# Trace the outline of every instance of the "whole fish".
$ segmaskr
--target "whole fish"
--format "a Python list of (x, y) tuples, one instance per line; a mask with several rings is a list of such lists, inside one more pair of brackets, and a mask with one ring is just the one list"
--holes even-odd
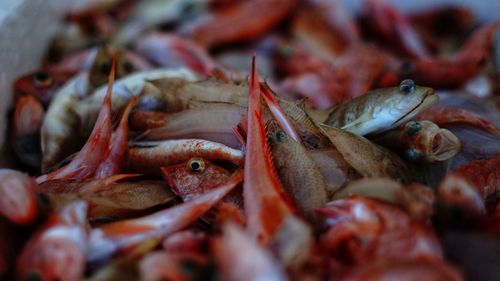
[(82, 279), (84, 274), (86, 263), (86, 253), (88, 238), (88, 226), (86, 218), (87, 210), (87, 204), (83, 201), (75, 201), (59, 212), (51, 215), (48, 220), (30, 239), (26, 244), (19, 257), (17, 264), (17, 275), (19, 279), (37, 278), (37, 280), (60, 280), (77, 281)]
[(195, 157), (200, 157), (205, 159), (231, 162), (237, 165), (241, 165), (244, 160), (244, 151), (231, 148), (222, 144), (201, 139), (177, 139), (172, 140), (153, 142), (136, 142), (129, 149), (128, 161), (129, 165), (132, 170), (141, 171), (145, 173), (153, 173), (160, 172), (159, 167), (183, 162)]
[(405, 183), (409, 181), (410, 176), (408, 168), (400, 158), (384, 148), (377, 145), (365, 138), (344, 130), (322, 125), (319, 127), (330, 140), (346, 161), (360, 174), (364, 177), (389, 177)]
[(343, 129), (358, 135), (364, 135), (372, 133), (379, 133), (396, 127), (407, 122), (417, 115), (428, 109), (438, 101), (438, 96), (434, 94), (434, 90), (430, 88), (415, 85), (412, 80), (403, 80), (399, 87), (377, 89), (351, 100), (332, 109), (324, 123), (327, 125)]
[(191, 224), (202, 215), (206, 212), (229, 192), (238, 184), (242, 181), (242, 173), (236, 173), (228, 181), (217, 188), (190, 201), (177, 206), (160, 211), (151, 215), (135, 219), (120, 221), (102, 226), (98, 228), (93, 229), (90, 235), (89, 247), (87, 249), (87, 257), (90, 262), (95, 262), (104, 260), (118, 252), (129, 251), (142, 242), (152, 239), (160, 239), (168, 235), (184, 228)]

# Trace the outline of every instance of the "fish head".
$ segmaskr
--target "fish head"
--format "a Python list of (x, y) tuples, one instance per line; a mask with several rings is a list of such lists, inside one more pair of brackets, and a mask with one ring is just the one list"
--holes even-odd
[(168, 166), (161, 168), (163, 176), (170, 186), (173, 192), (182, 198), (186, 201), (220, 185), (227, 181), (231, 174), (229, 171), (224, 168), (212, 163), (205, 159), (196, 157), (182, 163)]
[(289, 137), (274, 119), (272, 119), (267, 122), (266, 123), (265, 128), (267, 136), (267, 139), (270, 146), (271, 147), (276, 144), (283, 143), (288, 140)]
[(399, 87), (391, 88), (387, 93), (387, 95), (383, 96), (384, 101), (380, 103), (379, 112), (385, 112), (392, 116), (392, 123), (390, 127), (393, 128), (403, 124), (407, 122), (417, 115), (428, 109), (437, 103), (439, 99), (432, 88), (416, 85), (411, 79), (406, 79), (401, 82)]
[(58, 71), (46, 69), (41, 69), (19, 77), (13, 84), (14, 92), (18, 95), (29, 95), (34, 97), (44, 104), (47, 105), (57, 90), (77, 72), (70, 70), (62, 70)]

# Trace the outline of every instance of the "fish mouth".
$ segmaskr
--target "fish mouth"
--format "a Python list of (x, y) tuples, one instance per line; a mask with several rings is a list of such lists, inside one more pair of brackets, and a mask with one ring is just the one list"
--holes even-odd
[(393, 126), (398, 126), (401, 121), (405, 120), (410, 119), (419, 113), (426, 110), (435, 104), (439, 101), (439, 96), (435, 95), (433, 89), (429, 89), (424, 95), (423, 99), (414, 107), (408, 112), (402, 116), (393, 123)]

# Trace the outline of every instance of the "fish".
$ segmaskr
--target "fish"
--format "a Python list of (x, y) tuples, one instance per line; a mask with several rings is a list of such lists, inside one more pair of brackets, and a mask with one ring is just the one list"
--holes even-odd
[[(228, 224), (223, 227), (223, 235), (214, 239), (211, 244), (211, 250), (215, 258), (216, 263), (224, 279), (229, 281), (272, 280), (279, 281), (288, 279), (282, 266), (272, 253), (260, 244), (247, 232), (235, 225)], [(245, 255), (240, 254), (244, 251)]]
[(17, 261), (17, 277), (21, 279), (36, 278), (39, 280), (64, 280), (73, 281), (81, 280), (84, 276), (86, 264), (86, 253), (88, 239), (89, 229), (86, 218), (87, 210), (87, 204), (83, 201), (75, 201), (60, 211), (52, 214), (47, 221), (41, 228), (37, 230), (25, 245)]
[(378, 144), (397, 152), (399, 156), (403, 157), (410, 161), (420, 161), (425, 162), (444, 161), (452, 158), (458, 153), (461, 147), (460, 140), (450, 131), (446, 129), (440, 128), (433, 122), (425, 120), (419, 121), (411, 121), (400, 127), (387, 132), (374, 138), (374, 141)]
[(356, 196), (352, 196), (347, 198), (331, 201), (323, 208), (317, 211), (324, 216), (328, 229), (320, 238), (319, 246), (322, 252), (333, 257), (340, 263), (346, 266), (361, 265), (378, 259), (391, 260), (416, 260), (423, 259), (440, 261), (444, 260), (442, 248), (436, 235), (428, 225), (412, 218), (402, 210), (395, 206), (372, 199)]
[(367, 198), (374, 198), (401, 207), (413, 217), (419, 219), (429, 219), (435, 211), (433, 207), (436, 197), (432, 189), (422, 184), (414, 183), (405, 186), (391, 179), (385, 178), (364, 178), (349, 182), (346, 186), (339, 190), (333, 195), (332, 200), (336, 200), (344, 198), (348, 198), (353, 195), (361, 196)]
[(231, 177), (231, 172), (221, 167), (216, 165), (205, 159), (197, 157), (194, 157), (183, 163), (171, 165), (161, 168), (163, 177), (175, 194), (179, 196), (185, 201), (189, 201), (214, 188), (226, 182)]
[(37, 200), (38, 200), (36, 192), (36, 183), (30, 176), (19, 171), (4, 168), (0, 170), (0, 215), (6, 218), (13, 223), (23, 225), (28, 225), (36, 220), (41, 210)]
[(385, 42), (391, 47), (394, 47), (396, 51), (413, 58), (427, 58), (431, 56), (431, 53), (424, 41), (409, 19), (404, 15), (385, 1), (377, 0), (364, 1), (364, 16), (367, 22), (368, 27)]
[(180, 29), (181, 34), (185, 34), (193, 39), (206, 48), (210, 48), (224, 44), (240, 42), (258, 38), (284, 20), (288, 14), (292, 11), (296, 1), (284, 0), (274, 0), (270, 1), (262, 0), (248, 2), (243, 1), (224, 9), (219, 10), (212, 13), (202, 15), (191, 23), (187, 24)]
[(203, 77), (207, 78), (211, 77), (214, 71), (219, 71), (225, 80), (229, 80), (222, 67), (215, 59), (210, 56), (206, 50), (193, 41), (179, 36), (172, 33), (166, 33), (154, 32), (140, 38), (135, 48), (138, 53), (147, 58), (158, 66), (166, 68), (176, 68), (183, 67), (189, 69)]
[(155, 213), (144, 217), (120, 221), (104, 225), (93, 229), (90, 234), (89, 245), (87, 249), (87, 258), (90, 263), (94, 263), (105, 260), (117, 253), (129, 251), (142, 242), (152, 239), (160, 239), (184, 228), (191, 224), (202, 215), (206, 212), (229, 192), (238, 184), (242, 181), (242, 173), (236, 173), (229, 180), (217, 188), (190, 201)]
[(39, 100), (30, 95), (20, 96), (16, 102), (13, 119), (12, 120), (12, 140), (11, 144), (14, 151), (23, 164), (38, 169), (42, 160), (42, 156), (40, 138), (40, 132), (45, 115), (45, 111)]
[(147, 173), (153, 173), (160, 172), (160, 167), (183, 162), (195, 157), (200, 157), (209, 160), (213, 160), (230, 162), (237, 165), (241, 165), (244, 160), (244, 152), (240, 150), (231, 148), (222, 144), (201, 139), (177, 139), (171, 140), (153, 142), (153, 141), (136, 142), (129, 148), (128, 163), (131, 170)]
[(326, 125), (342, 129), (358, 135), (366, 135), (372, 133), (379, 133), (400, 126), (431, 107), (438, 102), (438, 96), (434, 94), (434, 89), (415, 85), (412, 80), (405, 80), (401, 82), (399, 87), (384, 88), (371, 91), (361, 96), (351, 100), (332, 109), (324, 122)]
[(344, 130), (320, 124), (320, 128), (323, 132), (330, 140), (343, 157), (345, 161), (349, 163), (358, 173), (364, 177), (388, 177), (404, 183), (409, 182), (410, 178), (409, 170), (405, 163), (397, 156), (388, 150), (375, 144), (363, 137)]
[(479, 115), (465, 109), (450, 107), (434, 107), (416, 117), (417, 120), (428, 120), (433, 122), (439, 126), (448, 126), (457, 124), (468, 125), (481, 129), (496, 136), (496, 137), (500, 137), (500, 129), (496, 127), (493, 123), (483, 118)]
[(54, 166), (65, 158), (70, 154), (78, 149), (81, 142), (78, 133), (74, 133), (79, 129), (80, 117), (75, 110), (81, 98), (87, 95), (89, 87), (88, 82), (88, 72), (83, 72), (70, 80), (58, 90), (48, 108), (42, 125), (41, 132), (42, 162), (42, 172), (49, 172)]
[(45, 106), (49, 105), (59, 88), (65, 84), (78, 73), (74, 70), (56, 70), (43, 68), (33, 72), (27, 73), (20, 77), (14, 82), (13, 87), (14, 93), (20, 97), (26, 95), (32, 96), (41, 102)]
[[(144, 135), (144, 140), (162, 140), (184, 138), (198, 138), (221, 143), (234, 148), (241, 146), (240, 142), (234, 135), (232, 130), (242, 119), (246, 117), (247, 112), (246, 108), (235, 104), (219, 103), (208, 103), (176, 113), (169, 114), (159, 120), (155, 118), (155, 127), (147, 130)], [(151, 119), (148, 115), (146, 121)]]
[(105, 151), (103, 156), (102, 161), (96, 169), (94, 177), (99, 178), (105, 178), (120, 173), (123, 165), (127, 156), (128, 148), (128, 132), (129, 134), (128, 122), (129, 116), (132, 109), (136, 102), (136, 97), (133, 97), (129, 102), (124, 110), (120, 121), (116, 130), (112, 133), (108, 147)]
[(483, 214), (487, 213), (487, 204), (490, 199), (496, 204), (497, 202), (495, 195), (500, 191), (500, 154), (489, 158), (470, 162), (447, 174), (445, 178), (440, 183), (438, 189), (438, 200), (447, 205), (462, 207), (474, 214)]
[(171, 204), (175, 202), (176, 198), (166, 183), (162, 181), (148, 180), (124, 181), (126, 179), (138, 176), (133, 174), (124, 174), (122, 175), (116, 175), (101, 179), (73, 180), (64, 179), (47, 181), (41, 184), (37, 190), (47, 196), (52, 205), (53, 209), (57, 210), (67, 205), (68, 203), (78, 199), (86, 200), (89, 204), (88, 219), (91, 221), (98, 221), (101, 219), (113, 220), (127, 218), (136, 215), (140, 215), (157, 206), (163, 206)]
[[(195, 74), (185, 69), (162, 69), (158, 69), (136, 72), (117, 80), (113, 87), (111, 103), (113, 111), (117, 111), (126, 106), (126, 105), (133, 96), (138, 96), (142, 93), (146, 83), (146, 81), (169, 77), (183, 79), (190, 81), (198, 79)], [(81, 129), (83, 133), (90, 132), (97, 118), (98, 113), (107, 92), (107, 87), (104, 85), (95, 90), (84, 99), (80, 103), (74, 107), (81, 121)]]
[(278, 231), (280, 226), (287, 217), (291, 216), (295, 216), (295, 211), (291, 204), (290, 200), (280, 181), (274, 165), (272, 161), (272, 155), (267, 141), (262, 112), (261, 95), (260, 84), (256, 73), (255, 56), (252, 61), (252, 70), (250, 78), (247, 128), (247, 133), (245, 149), (245, 155), (243, 191), (246, 221), (247, 223), (246, 230), (252, 238), (265, 245), (269, 244)]
[(108, 147), (112, 133), (112, 127), (111, 120), (112, 116), (111, 103), (111, 96), (113, 87), (115, 70), (115, 60), (114, 60), (110, 71), (106, 95), (93, 130), (85, 144), (74, 158), (66, 165), (56, 170), (37, 178), (37, 183), (41, 183), (48, 180), (65, 178), (84, 179), (93, 175), (100, 164), (103, 158), (105, 152)]
[(271, 120), (266, 123), (266, 131), (275, 167), (285, 190), (289, 195), (301, 213), (310, 221), (315, 221), (315, 209), (322, 207), (327, 203), (327, 189), (325, 181), (315, 162), (311, 159), (304, 146), (294, 140), (287, 134), (281, 128), (275, 120)]

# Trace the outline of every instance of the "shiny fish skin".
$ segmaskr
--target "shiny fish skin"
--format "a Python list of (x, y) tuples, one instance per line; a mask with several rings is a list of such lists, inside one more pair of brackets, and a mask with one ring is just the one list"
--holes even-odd
[(409, 93), (401, 91), (399, 87), (377, 89), (351, 100), (332, 109), (324, 123), (327, 125), (347, 130), (358, 135), (365, 135), (371, 133), (379, 133), (401, 125), (410, 120), (415, 116), (427, 109), (438, 101), (438, 97), (434, 93), (433, 89), (419, 86), (415, 86)]

